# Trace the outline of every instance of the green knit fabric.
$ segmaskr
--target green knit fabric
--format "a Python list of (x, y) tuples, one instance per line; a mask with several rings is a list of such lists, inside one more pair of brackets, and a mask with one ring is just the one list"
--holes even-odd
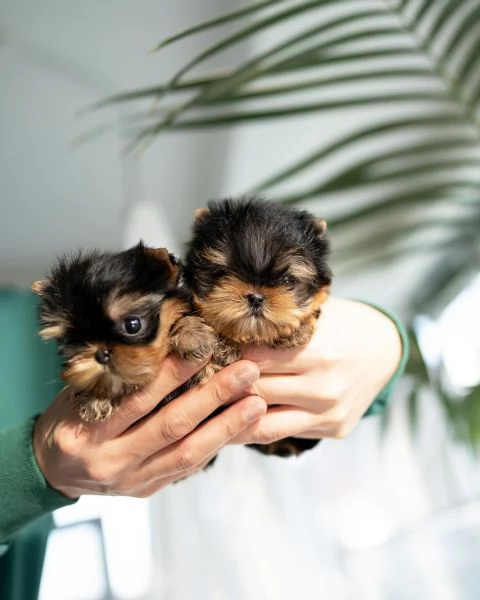
[(364, 417), (372, 416), (382, 413), (389, 402), (391, 398), (396, 384), (403, 374), (408, 361), (410, 348), (408, 335), (405, 327), (395, 314), (388, 310), (367, 302), (361, 301), (371, 306), (391, 319), (394, 323), (400, 336), (402, 347), (402, 352), (400, 361), (395, 372), (389, 381), (376, 398), (364, 415)]
[(74, 501), (55, 490), (47, 483), (39, 469), (33, 454), (32, 441), (32, 435), (35, 419), (30, 419), (24, 424), (0, 433), (0, 479), (1, 483), (0, 498), (0, 543), (4, 542), (26, 524), (56, 509), (73, 503)]
[(14, 537), (5, 554), (0, 560), (0, 600), (37, 600), (42, 574), (45, 551), (49, 533), (52, 527), (52, 515), (48, 514), (21, 529)]
[(40, 583), (44, 555), (49, 531), (52, 525), (51, 511), (72, 501), (50, 487), (40, 472), (34, 457), (32, 442), (32, 430), (35, 416), (45, 409), (52, 401), (60, 388), (58, 380), (59, 364), (55, 344), (42, 342), (37, 333), (36, 300), (33, 294), (26, 291), (0, 290), (0, 528), (0, 600), (36, 600)]

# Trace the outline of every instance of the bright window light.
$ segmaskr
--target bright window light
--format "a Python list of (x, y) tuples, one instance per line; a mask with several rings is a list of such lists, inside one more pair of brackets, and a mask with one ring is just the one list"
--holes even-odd
[[(40, 600), (101, 600), (105, 597), (106, 581), (110, 582), (110, 592), (116, 600), (137, 600), (145, 597), (151, 590), (153, 569), (150, 528), (149, 501), (131, 498), (114, 497), (84, 496), (74, 505), (60, 509), (54, 513), (55, 523), (58, 528), (52, 533), (44, 569), (44, 582), (42, 589), (46, 590)], [(79, 586), (80, 595), (76, 595), (78, 590), (65, 590), (62, 586), (66, 583), (67, 587), (77, 578), (80, 571), (83, 584), (89, 588)], [(65, 560), (77, 574), (69, 576), (70, 571), (59, 567)], [(95, 530), (90, 523), (97, 520), (102, 527)], [(102, 552), (100, 529), (103, 533), (104, 556)], [(92, 538), (92, 531), (96, 531), (97, 541)], [(77, 539), (80, 534), (83, 536), (79, 543)], [(100, 548), (98, 552), (94, 547), (95, 543)], [(91, 581), (92, 586), (88, 587), (87, 581)], [(87, 538), (85, 531), (91, 532)]]
[(39, 596), (39, 600), (104, 600), (107, 591), (102, 548), (102, 542), (99, 528), (92, 524), (85, 523), (54, 530), (49, 538), (47, 549), (44, 569)]

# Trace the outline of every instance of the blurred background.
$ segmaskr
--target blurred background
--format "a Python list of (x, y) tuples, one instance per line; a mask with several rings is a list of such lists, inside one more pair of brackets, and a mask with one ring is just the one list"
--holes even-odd
[[(365, 419), (347, 440), (327, 442), (293, 462), (259, 456), (243, 448), (228, 448), (212, 470), (163, 491), (149, 501), (87, 498), (55, 514), (56, 528), (50, 536), (40, 600), (284, 599), (312, 593), (327, 600), (477, 600), (480, 583), (480, 480), (477, 449), (480, 438), (479, 201), (480, 163), (480, 9), (476, 0), (394, 0), (236, 2), (229, 0), (126, 1), (2, 0), (0, 9), (0, 179), (2, 185), (0, 231), (0, 286), (24, 324), (20, 332), (11, 332), (22, 371), (12, 363), (11, 340), (3, 337), (0, 362), (11, 365), (9, 394), (37, 393), (48, 403), (55, 394), (53, 348), (37, 342), (33, 300), (27, 289), (62, 252), (81, 247), (124, 248), (142, 239), (180, 253), (189, 233), (194, 209), (211, 199), (258, 190), (276, 200), (307, 208), (328, 220), (333, 248), (334, 295), (369, 300), (396, 312), (411, 329), (412, 360), (385, 417)], [(161, 40), (202, 23), (208, 24), (149, 55)], [(230, 11), (231, 17), (207, 25)]]

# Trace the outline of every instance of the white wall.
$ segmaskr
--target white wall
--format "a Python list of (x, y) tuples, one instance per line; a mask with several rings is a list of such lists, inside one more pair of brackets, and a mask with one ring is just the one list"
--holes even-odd
[[(83, 119), (77, 116), (78, 111), (108, 94), (166, 79), (175, 67), (192, 57), (207, 41), (205, 34), (155, 56), (146, 52), (167, 34), (218, 13), (220, 5), (225, 8), (229, 5), (218, 0), (161, 2), (153, 0), (95, 2), (66, 2), (62, 0), (3, 0), (0, 6), (0, 207), (0, 283), (26, 286), (51, 264), (57, 254), (72, 248), (98, 246), (102, 248), (118, 247), (125, 243), (125, 208), (135, 202), (146, 199), (155, 203), (159, 210), (158, 221), (164, 225), (166, 239), (187, 237), (193, 208), (204, 203), (204, 198), (216, 193), (216, 182), (222, 171), (227, 133), (219, 134), (212, 140), (200, 135), (165, 136), (138, 159), (126, 159), (122, 154), (123, 143), (115, 132), (76, 148), (73, 141), (98, 124), (114, 122), (120, 113), (114, 108)], [(128, 240), (144, 232), (141, 228), (127, 235)], [(160, 230), (158, 244), (165, 243)]]

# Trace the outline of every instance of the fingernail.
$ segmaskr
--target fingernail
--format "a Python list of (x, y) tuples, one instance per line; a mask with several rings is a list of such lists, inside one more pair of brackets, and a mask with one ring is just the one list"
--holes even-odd
[(266, 407), (265, 403), (258, 400), (252, 400), (246, 404), (246, 405), (243, 409), (242, 413), (245, 420), (249, 422), (253, 422), (259, 419), (266, 411)]
[(259, 372), (258, 368), (254, 365), (245, 365), (237, 371), (234, 375), (234, 380), (238, 387), (245, 387), (254, 382), (258, 380), (259, 376)]

